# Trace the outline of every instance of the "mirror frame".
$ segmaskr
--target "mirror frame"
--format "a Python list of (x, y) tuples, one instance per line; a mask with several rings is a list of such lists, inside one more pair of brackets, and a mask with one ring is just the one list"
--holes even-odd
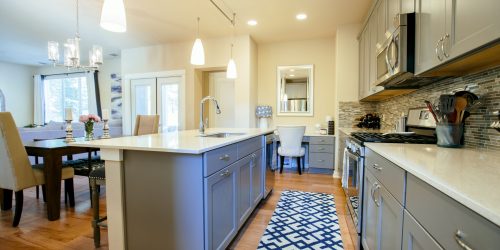
[[(277, 76), (276, 81), (277, 85), (276, 104), (276, 116), (300, 116), (298, 117), (306, 116), (314, 116), (314, 64), (305, 64), (307, 65), (284, 66), (277, 66)], [(281, 81), (280, 83), (281, 75), (281, 70), (288, 70), (292, 68), (297, 69), (297, 68), (304, 69), (308, 69), (310, 72), (308, 86), (307, 84), (309, 94), (308, 99), (308, 108), (310, 109), (306, 112), (281, 112), (281, 104), (280, 102), (281, 98), (280, 94), (281, 92)]]

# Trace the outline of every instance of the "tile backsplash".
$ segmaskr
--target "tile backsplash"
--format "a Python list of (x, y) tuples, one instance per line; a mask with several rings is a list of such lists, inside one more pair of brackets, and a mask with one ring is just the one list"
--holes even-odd
[[(482, 104), (478, 106), (478, 108), (471, 112), (471, 116), (466, 120), (465, 135), (465, 146), (475, 148), (485, 148), (493, 150), (500, 151), (500, 132), (488, 127), (492, 122), (498, 120), (498, 115), (492, 115), (492, 112), (500, 110), (500, 67), (478, 73), (460, 77), (448, 78), (424, 87), (414, 92), (405, 95), (399, 96), (377, 103), (361, 103), (343, 102), (339, 103), (339, 126), (350, 127), (354, 125), (354, 119), (365, 113), (374, 111), (380, 115), (383, 115), (382, 124), (382, 128), (392, 128), (395, 122), (402, 112), (407, 113), (409, 108), (420, 107), (425, 107), (424, 100), (428, 100), (432, 102), (436, 101), (441, 94), (451, 93), (455, 90), (464, 88), (469, 85), (469, 90), (479, 96)], [(361, 114), (353, 114), (353, 110), (361, 112)], [(375, 110), (370, 109), (375, 106)]]

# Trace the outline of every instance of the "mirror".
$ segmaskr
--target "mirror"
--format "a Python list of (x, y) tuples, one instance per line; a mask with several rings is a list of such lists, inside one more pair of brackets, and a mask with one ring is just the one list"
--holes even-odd
[(313, 116), (313, 65), (300, 65), (298, 66), (278, 66), (277, 73), (277, 116)]

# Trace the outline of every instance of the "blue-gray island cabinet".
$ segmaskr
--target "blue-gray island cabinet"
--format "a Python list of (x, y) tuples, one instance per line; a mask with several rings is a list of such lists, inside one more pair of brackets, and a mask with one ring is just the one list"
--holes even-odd
[[(200, 138), (192, 139), (208, 147), (193, 146), (191, 142), (178, 152), (168, 149), (162, 151), (159, 145), (164, 145), (171, 139), (187, 138), (186, 133), (173, 138), (166, 135), (154, 135), (144, 138), (127, 139), (118, 137), (114, 143), (108, 141), (79, 144), (79, 146), (101, 145), (101, 156), (106, 162), (106, 189), (109, 249), (225, 249), (262, 199), (264, 191), (265, 155), (265, 142), (264, 135), (270, 131), (251, 130), (244, 136), (230, 139)], [(196, 150), (204, 151), (199, 154)]]

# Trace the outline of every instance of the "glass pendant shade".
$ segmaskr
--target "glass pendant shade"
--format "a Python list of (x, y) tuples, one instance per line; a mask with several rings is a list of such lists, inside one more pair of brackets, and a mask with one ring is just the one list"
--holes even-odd
[(125, 9), (124, 5), (123, 0), (105, 0), (102, 9), (100, 22), (100, 26), (104, 29), (113, 32), (126, 32), (126, 18)]
[(48, 44), (48, 59), (54, 63), (59, 61), (60, 60), (59, 47), (59, 43), (54, 41), (49, 41)]
[(237, 77), (237, 73), (235, 61), (231, 58), (228, 63), (227, 67), (226, 76), (229, 79), (236, 79)]
[(97, 65), (102, 65), (103, 63), (103, 56), (102, 47), (98, 45), (94, 45), (92, 51), (94, 59), (94, 64)]
[(194, 65), (204, 65), (205, 63), (205, 58), (204, 49), (202, 44), (201, 39), (197, 38), (194, 43), (192, 50), (191, 57), (191, 64)]

